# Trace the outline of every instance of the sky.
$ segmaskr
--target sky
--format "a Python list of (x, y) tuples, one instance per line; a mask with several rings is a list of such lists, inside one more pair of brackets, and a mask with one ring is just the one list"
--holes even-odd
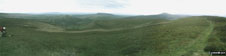
[(179, 14), (185, 14), (204, 15), (215, 15), (226, 16), (226, 9), (225, 4), (226, 6), (226, 0), (0, 0), (0, 12), (13, 13), (36, 13), (55, 12), (65, 12), (84, 13), (96, 13), (100, 12), (105, 13), (127, 14), (145, 15), (154, 14), (164, 13)]

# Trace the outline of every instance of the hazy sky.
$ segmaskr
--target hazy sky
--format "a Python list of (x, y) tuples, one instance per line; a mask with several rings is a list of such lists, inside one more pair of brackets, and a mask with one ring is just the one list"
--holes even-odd
[(213, 15), (219, 15), (226, 16), (226, 0), (0, 0), (0, 12), (5, 12), (18, 13), (18, 12), (22, 13), (33, 12), (31, 13), (50, 12), (93, 12), (91, 13), (100, 12), (111, 13), (130, 14), (145, 14), (143, 15), (152, 14), (156, 14), (165, 12), (175, 14), (194, 14)]

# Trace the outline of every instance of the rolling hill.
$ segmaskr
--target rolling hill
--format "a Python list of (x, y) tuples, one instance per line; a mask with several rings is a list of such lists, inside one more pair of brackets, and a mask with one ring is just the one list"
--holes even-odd
[(224, 30), (226, 18), (222, 17), (210, 16), (174, 16), (166, 14), (153, 15), (143, 16), (129, 16), (123, 17), (125, 16), (120, 17), (116, 15), (108, 14), (104, 14), (103, 18), (98, 16), (103, 14), (95, 14), (94, 18), (88, 14), (86, 18), (85, 15), (82, 15), (82, 18), (76, 15), (50, 15), (52, 16), (46, 15), (30, 15), (26, 17), (22, 16), (23, 17), (8, 17), (14, 15), (6, 14), (0, 17), (0, 26), (6, 26), (8, 34), (12, 37), (0, 37), (0, 56), (209, 56), (208, 51), (216, 50), (226, 50), (226, 44), (224, 40), (225, 32)]

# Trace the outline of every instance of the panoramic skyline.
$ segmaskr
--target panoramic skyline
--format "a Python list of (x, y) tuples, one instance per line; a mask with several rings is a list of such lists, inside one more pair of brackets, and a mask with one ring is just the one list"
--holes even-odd
[(178, 14), (185, 14), (204, 15), (211, 15), (226, 16), (226, 7), (223, 6), (226, 5), (226, 4), (224, 0), (0, 0), (0, 12), (11, 13), (36, 13), (55, 12), (61, 12), (88, 13), (96, 13), (101, 12), (106, 13), (125, 14), (145, 15), (152, 14), (157, 14), (167, 12), (165, 13)]

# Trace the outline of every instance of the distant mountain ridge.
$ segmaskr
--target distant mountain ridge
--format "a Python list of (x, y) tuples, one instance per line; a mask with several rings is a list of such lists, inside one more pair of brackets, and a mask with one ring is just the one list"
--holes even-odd
[(157, 18), (155, 19), (160, 18), (171, 19), (175, 19), (184, 17), (188, 17), (188, 15), (176, 15), (167, 13), (163, 13), (155, 15), (138, 15), (134, 16), (124, 15), (120, 15), (107, 13), (103, 13), (87, 14), (69, 14), (65, 13), (53, 12), (49, 12), (51, 13), (36, 14), (31, 14), (15, 13), (0, 13), (1, 18), (2, 17), (15, 18), (23, 18), (27, 19), (37, 17), (41, 18), (44, 17), (70, 17), (83, 18), (87, 18), (92, 19), (90, 18), (97, 19), (110, 19), (125, 18), (131, 18), (135, 17), (138, 18), (136, 17), (141, 18)]

